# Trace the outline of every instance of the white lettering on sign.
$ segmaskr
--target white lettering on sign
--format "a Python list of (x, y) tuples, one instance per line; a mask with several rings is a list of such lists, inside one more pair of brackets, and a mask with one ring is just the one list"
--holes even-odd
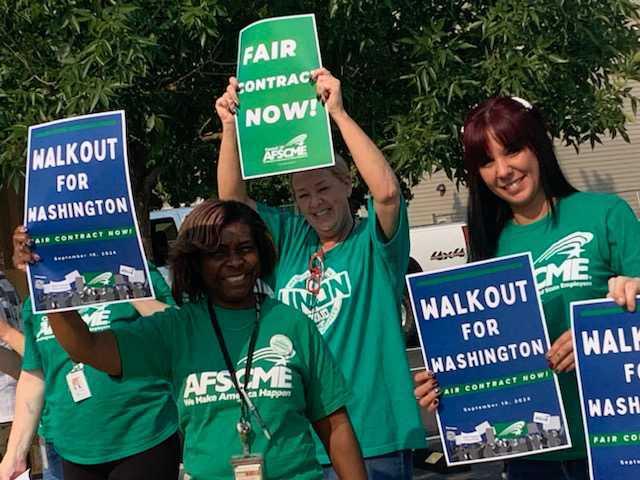
[(270, 49), (267, 44), (261, 43), (256, 46), (258, 47), (250, 46), (246, 47), (243, 53), (243, 59), (242, 64), (246, 66), (249, 62), (253, 63), (257, 63), (261, 61), (268, 61), (295, 56), (296, 44), (295, 40), (291, 39), (285, 39), (283, 40), (271, 42)]
[(245, 124), (246, 127), (258, 126), (263, 122), (267, 124), (272, 124), (277, 122), (284, 116), (285, 121), (290, 121), (304, 118), (307, 114), (314, 117), (317, 113), (317, 99), (307, 100), (300, 101), (282, 104), (281, 106), (275, 105), (270, 105), (263, 107), (259, 107), (247, 110)]
[(89, 141), (84, 141), (80, 145), (78, 150), (78, 142), (62, 145), (50, 146), (45, 150), (44, 148), (36, 149), (32, 151), (31, 167), (33, 171), (49, 168), (79, 164), (79, 162), (88, 163), (93, 160), (102, 161), (108, 156), (111, 160), (116, 160), (116, 152), (115, 147), (118, 141), (116, 137)]

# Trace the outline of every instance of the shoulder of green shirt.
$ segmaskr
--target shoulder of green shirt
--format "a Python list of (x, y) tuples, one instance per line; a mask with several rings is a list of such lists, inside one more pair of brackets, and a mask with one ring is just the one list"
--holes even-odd
[(264, 313), (271, 313), (283, 315), (288, 319), (307, 318), (305, 315), (298, 310), (290, 306), (283, 303), (276, 299), (266, 296), (262, 304), (262, 308), (264, 309)]
[[(592, 209), (598, 209), (607, 210), (627, 203), (622, 198), (617, 195), (613, 194), (598, 192), (585, 192), (579, 191), (569, 195), (560, 201), (572, 208), (580, 208), (581, 210)], [(589, 211), (590, 214), (593, 213)]]

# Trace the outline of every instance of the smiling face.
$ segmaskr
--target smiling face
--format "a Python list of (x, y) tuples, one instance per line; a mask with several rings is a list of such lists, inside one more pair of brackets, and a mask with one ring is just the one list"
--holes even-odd
[(322, 241), (333, 240), (340, 240), (350, 230), (352, 221), (349, 203), (349, 197), (351, 193), (351, 184), (348, 177), (340, 178), (329, 169), (319, 169), (295, 174), (292, 179), (292, 187), (296, 203), (300, 211), (307, 221), (314, 229)]
[(218, 249), (213, 253), (202, 254), (201, 271), (203, 282), (210, 293), (215, 304), (225, 308), (248, 308), (254, 305), (255, 299), (253, 292), (253, 288), (260, 273), (260, 266), (257, 246), (253, 238), (250, 227), (246, 224), (237, 222), (228, 225), (222, 229)]
[(515, 152), (510, 152), (490, 133), (487, 139), (487, 146), (489, 161), (479, 167), (479, 174), (489, 189), (497, 196), (508, 203), (512, 210), (517, 222), (520, 214), (531, 220), (545, 214), (547, 204), (540, 180), (540, 169), (538, 160), (534, 152), (527, 147)]

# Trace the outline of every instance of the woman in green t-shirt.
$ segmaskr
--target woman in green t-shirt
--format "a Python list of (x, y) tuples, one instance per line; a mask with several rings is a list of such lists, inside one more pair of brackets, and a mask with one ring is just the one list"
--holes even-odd
[[(580, 414), (569, 312), (570, 302), (608, 296), (631, 311), (635, 309), (635, 298), (640, 290), (640, 224), (626, 202), (613, 195), (579, 192), (565, 179), (555, 155), (552, 141), (539, 110), (525, 100), (514, 97), (495, 97), (475, 107), (467, 116), (463, 132), (464, 159), (468, 173), (469, 196), (468, 219), (471, 261), (530, 251), (534, 262), (536, 279), (552, 344), (546, 355), (550, 366), (558, 375), (573, 445), (571, 449), (512, 460), (507, 463), (508, 480), (548, 478), (572, 480), (587, 479), (586, 449)], [(427, 371), (415, 375), (419, 386), (414, 390), (422, 405), (434, 411), (439, 404), (437, 380)]]
[[(400, 311), (409, 256), (409, 230), (406, 203), (402, 195), (398, 179), (383, 154), (348, 113), (343, 103), (341, 82), (324, 67), (310, 72), (317, 95), (343, 139), (354, 164), (370, 193), (366, 215), (359, 219), (352, 215), (350, 200), (353, 186), (350, 170), (344, 159), (335, 154), (335, 166), (296, 172), (291, 175), (291, 191), (297, 211), (286, 211), (260, 203), (250, 197), (241, 174), (241, 165), (236, 139), (235, 115), (242, 95), (237, 79), (231, 77), (225, 93), (216, 100), (215, 107), (222, 124), (222, 134), (217, 174), (219, 198), (240, 201), (256, 210), (268, 226), (279, 253), (278, 265), (268, 282), (278, 300), (297, 309), (311, 318), (337, 360), (354, 394), (349, 400), (348, 407), (356, 435), (360, 443), (370, 479), (411, 480), (413, 467), (412, 450), (426, 447), (425, 436), (413, 390), (401, 327)], [(316, 442), (318, 459), (325, 467), (325, 479), (334, 479), (335, 475), (320, 442)], [(297, 138), (308, 133), (302, 123), (290, 122), (289, 135)], [(310, 158), (323, 153), (309, 149)]]
[(106, 332), (92, 333), (74, 312), (50, 315), (50, 323), (58, 340), (74, 359), (124, 379), (147, 377), (165, 379), (172, 384), (185, 439), (184, 456), (185, 470), (193, 480), (239, 478), (275, 478), (321, 479), (322, 471), (315, 457), (310, 426), (319, 435), (341, 479), (365, 479), (362, 457), (344, 405), (349, 393), (342, 375), (312, 322), (295, 310), (260, 294), (261, 277), (271, 274), (276, 261), (275, 248), (265, 225), (256, 212), (241, 203), (209, 200), (196, 207), (185, 220), (171, 255), (174, 297), (179, 303), (188, 300), (180, 309), (172, 308)]

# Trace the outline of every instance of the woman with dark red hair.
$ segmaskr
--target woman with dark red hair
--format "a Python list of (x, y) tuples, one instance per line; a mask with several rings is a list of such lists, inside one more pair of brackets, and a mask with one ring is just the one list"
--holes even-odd
[[(468, 219), (471, 261), (530, 251), (552, 345), (547, 355), (549, 365), (558, 375), (573, 445), (571, 449), (512, 460), (507, 464), (508, 480), (548, 478), (573, 480), (588, 478), (584, 434), (580, 414), (569, 312), (571, 301), (599, 298), (607, 295), (630, 310), (635, 310), (635, 298), (640, 290), (640, 225), (628, 204), (615, 195), (579, 192), (565, 179), (555, 155), (552, 141), (539, 110), (526, 101), (515, 97), (494, 97), (475, 107), (468, 115), (463, 129), (464, 162), (468, 173), (469, 199)], [(415, 392), (421, 404), (433, 411), (439, 404), (437, 382), (429, 372), (422, 372), (415, 376), (418, 386)]]

